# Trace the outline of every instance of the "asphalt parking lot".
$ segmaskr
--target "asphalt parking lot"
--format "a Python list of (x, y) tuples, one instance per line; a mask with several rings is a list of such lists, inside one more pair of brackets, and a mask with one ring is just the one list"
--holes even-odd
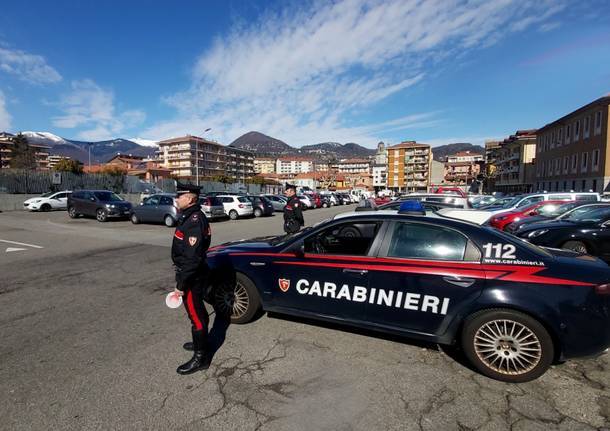
[[(189, 376), (176, 375), (175, 367), (190, 357), (180, 346), (189, 337), (189, 326), (183, 309), (171, 310), (164, 305), (164, 295), (174, 287), (169, 251), (173, 230), (163, 226), (135, 225), (125, 221), (98, 222), (93, 219), (70, 220), (65, 212), (41, 213), (10, 212), (0, 214), (0, 382), (0, 429), (79, 429), (334, 430), (440, 430), (451, 429), (484, 430), (585, 430), (610, 428), (610, 355), (557, 365), (535, 382), (517, 385), (496, 382), (471, 371), (453, 351), (398, 338), (291, 319), (281, 316), (264, 316), (249, 325), (226, 327), (214, 321), (214, 338), (222, 344), (209, 370)], [(281, 232), (281, 213), (269, 218), (212, 223), (213, 243)], [(306, 211), (308, 226), (351, 207)]]

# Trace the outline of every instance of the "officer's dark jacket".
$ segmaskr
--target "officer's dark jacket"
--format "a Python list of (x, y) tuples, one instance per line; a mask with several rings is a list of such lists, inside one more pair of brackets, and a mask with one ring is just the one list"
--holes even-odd
[(199, 204), (196, 204), (183, 211), (178, 220), (173, 240), (171, 252), (172, 260), (176, 267), (176, 274), (177, 288), (183, 291), (188, 289), (190, 284), (197, 278), (198, 273), (206, 268), (206, 253), (209, 247), (211, 239), (211, 233), (208, 221)]
[(286, 205), (285, 205), (283, 214), (284, 220), (284, 228), (285, 232), (290, 233), (297, 232), (304, 224), (304, 220), (302, 210), (302, 203), (296, 195), (289, 199)]

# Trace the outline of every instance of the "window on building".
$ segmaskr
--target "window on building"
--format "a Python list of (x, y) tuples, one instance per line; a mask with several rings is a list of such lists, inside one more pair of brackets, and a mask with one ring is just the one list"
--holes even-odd
[(594, 131), (594, 135), (598, 135), (601, 134), (601, 133), (602, 112), (603, 111), (599, 111), (595, 113), (595, 120)]
[(588, 167), (588, 154), (587, 152), (583, 152), (581, 156), (581, 172), (586, 172)]
[(573, 154), (572, 157), (572, 166), (571, 170), (573, 174), (574, 173), (577, 171), (577, 164), (578, 158), (577, 154)]
[(565, 156), (564, 158), (564, 162), (563, 171), (564, 173), (568, 173), (569, 169), (569, 156)]
[(566, 127), (565, 142), (567, 144), (569, 144), (571, 141), (571, 125), (569, 125)]
[(562, 191), (566, 191), (567, 187), (567, 181), (563, 181), (563, 187)]
[(576, 181), (574, 180), (573, 179), (572, 184), (571, 190), (574, 191), (575, 191), (576, 187)]
[(592, 156), (592, 169), (593, 171), (597, 171), (599, 168), (599, 159), (600, 151), (601, 150), (597, 149), (593, 151)]
[(577, 120), (574, 125), (574, 139), (575, 141), (579, 139), (580, 133), (580, 120)]
[(555, 159), (555, 174), (558, 175), (561, 173), (561, 162), (560, 158), (556, 158), (558, 159)]
[(562, 126), (559, 130), (558, 137), (557, 136), (558, 145), (561, 145), (563, 142), (564, 130)]
[(585, 139), (589, 138), (590, 130), (590, 116), (586, 116), (584, 119), (583, 136), (584, 140)]
[(581, 191), (585, 192), (586, 190), (586, 180), (582, 180)]
[(597, 192), (597, 179), (593, 179), (592, 182), (592, 188), (593, 192)]

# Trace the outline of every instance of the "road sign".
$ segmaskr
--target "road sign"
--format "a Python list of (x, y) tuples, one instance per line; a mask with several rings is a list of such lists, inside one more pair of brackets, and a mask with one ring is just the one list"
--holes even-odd
[(60, 185), (62, 181), (61, 180), (61, 173), (59, 172), (53, 172), (52, 175), (52, 184), (55, 185)]

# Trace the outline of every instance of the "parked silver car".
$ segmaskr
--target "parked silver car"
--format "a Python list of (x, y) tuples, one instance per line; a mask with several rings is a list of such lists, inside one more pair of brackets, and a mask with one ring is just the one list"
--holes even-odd
[(209, 220), (215, 220), (225, 218), (227, 217), (227, 214), (225, 213), (223, 204), (219, 198), (214, 196), (203, 196), (199, 198), (199, 204), (201, 205), (201, 209)]
[(133, 224), (144, 223), (163, 223), (167, 226), (170, 227), (174, 226), (178, 218), (178, 211), (174, 204), (174, 194), (155, 194), (145, 199), (137, 206), (133, 207), (130, 215), (130, 219)]
[(274, 209), (274, 211), (283, 211), (285, 206), (287, 202), (287, 198), (285, 196), (277, 195), (265, 195), (271, 202), (272, 205)]

